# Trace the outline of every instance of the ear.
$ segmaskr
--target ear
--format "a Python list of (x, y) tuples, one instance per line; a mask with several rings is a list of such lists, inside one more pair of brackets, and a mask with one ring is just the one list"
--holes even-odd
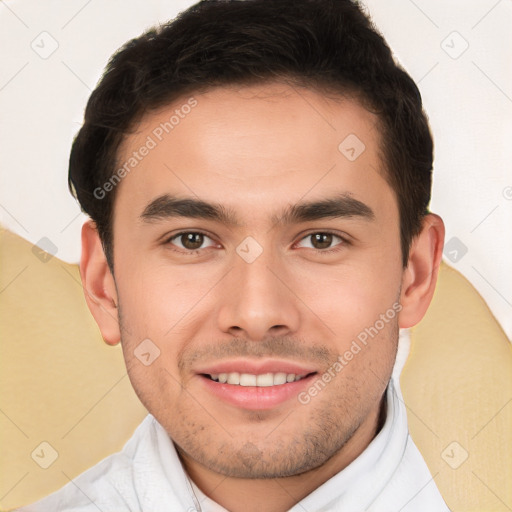
[(412, 241), (407, 267), (404, 271), (402, 279), (402, 288), (400, 300), (402, 307), (399, 316), (399, 328), (409, 328), (419, 323), (424, 316), (432, 300), (437, 280), (439, 268), (441, 262), (444, 243), (445, 231), (443, 220), (437, 214), (427, 214), (423, 220), (421, 233)]
[(109, 268), (101, 242), (94, 222), (88, 219), (82, 227), (82, 249), (80, 267), (80, 274), (87, 304), (100, 329), (104, 340), (107, 344), (114, 345), (120, 341), (120, 333), (118, 311), (118, 298), (114, 278)]

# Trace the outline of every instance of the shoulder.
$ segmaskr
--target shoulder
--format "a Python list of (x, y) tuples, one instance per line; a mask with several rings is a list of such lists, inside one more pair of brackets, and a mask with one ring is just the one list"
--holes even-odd
[(369, 509), (369, 511), (394, 510), (405, 512), (450, 512), (437, 487), (435, 480), (436, 474), (432, 475), (418, 449), (408, 433), (405, 448), (401, 462), (392, 475), (386, 487)]
[(133, 508), (138, 502), (135, 482), (138, 463), (140, 458), (144, 458), (147, 448), (147, 444), (151, 442), (152, 432), (154, 428), (154, 418), (149, 414), (137, 428), (122, 450), (107, 457), (83, 473), (79, 475), (59, 490), (39, 501), (31, 505), (21, 507), (12, 512), (46, 512), (50, 510), (58, 510), (62, 512), (98, 512), (98, 509), (107, 510), (126, 511), (139, 510)]

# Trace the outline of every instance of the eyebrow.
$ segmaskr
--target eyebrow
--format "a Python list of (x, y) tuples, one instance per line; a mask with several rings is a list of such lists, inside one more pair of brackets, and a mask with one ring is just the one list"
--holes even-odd
[[(164, 194), (151, 201), (144, 209), (140, 217), (143, 222), (150, 223), (168, 219), (181, 217), (210, 220), (234, 227), (240, 227), (246, 225), (239, 221), (234, 211), (218, 203), (207, 202), (200, 199), (189, 197), (182, 198), (170, 195)], [(291, 224), (330, 218), (357, 218), (368, 221), (375, 221), (375, 215), (372, 209), (364, 203), (354, 198), (348, 193), (343, 193), (332, 197), (314, 201), (302, 202), (288, 206), (279, 214), (273, 214), (270, 221), (274, 224)]]

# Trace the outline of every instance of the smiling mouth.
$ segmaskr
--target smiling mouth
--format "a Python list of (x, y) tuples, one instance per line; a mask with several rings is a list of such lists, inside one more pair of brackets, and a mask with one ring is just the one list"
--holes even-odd
[(213, 381), (223, 384), (228, 384), (236, 386), (251, 387), (270, 387), (283, 385), (289, 383), (295, 382), (315, 374), (316, 372), (305, 374), (299, 374), (279, 372), (275, 373), (252, 374), (248, 373), (230, 372), (231, 373), (207, 374), (202, 375)]

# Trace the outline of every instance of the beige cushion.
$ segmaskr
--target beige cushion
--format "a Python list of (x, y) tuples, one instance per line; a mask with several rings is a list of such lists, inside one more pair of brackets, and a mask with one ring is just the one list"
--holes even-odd
[[(44, 263), (32, 252), (32, 244), (5, 230), (0, 236), (0, 321), (2, 331), (0, 362), (0, 431), (2, 435), (2, 453), (0, 457), (0, 508), (6, 509), (32, 502), (56, 490), (109, 454), (120, 449), (147, 413), (134, 393), (127, 375), (120, 346), (111, 347), (104, 343), (99, 330), (85, 303), (78, 266), (65, 263), (55, 257)], [(58, 454), (58, 458), (46, 470), (41, 465), (51, 461), (51, 448), (37, 448), (43, 442), (49, 443)]]
[(432, 304), (422, 322), (411, 330), (411, 350), (401, 376), (401, 386), (408, 413), (409, 429), (414, 440), (425, 459), (441, 493), (452, 510), (483, 512), (512, 510), (512, 346), (480, 295), (459, 272), (443, 264)]
[[(46, 262), (30, 243), (4, 229), (0, 234), (0, 323), (3, 335), (0, 357), (0, 431), (2, 435), (2, 451), (0, 459), (0, 508), (7, 509), (32, 502), (56, 490), (109, 454), (120, 450), (146, 413), (131, 387), (125, 368), (120, 347), (107, 346), (86, 306), (77, 265), (66, 264), (54, 256)], [(510, 344), (477, 292), (458, 272), (443, 265), (433, 303), (425, 319), (412, 332), (412, 348), (401, 379), (412, 434), (449, 506), (456, 511), (503, 511), (512, 508), (512, 462), (511, 429), (512, 407), (512, 354)], [(464, 454), (464, 449), (469, 457), (456, 469)]]

